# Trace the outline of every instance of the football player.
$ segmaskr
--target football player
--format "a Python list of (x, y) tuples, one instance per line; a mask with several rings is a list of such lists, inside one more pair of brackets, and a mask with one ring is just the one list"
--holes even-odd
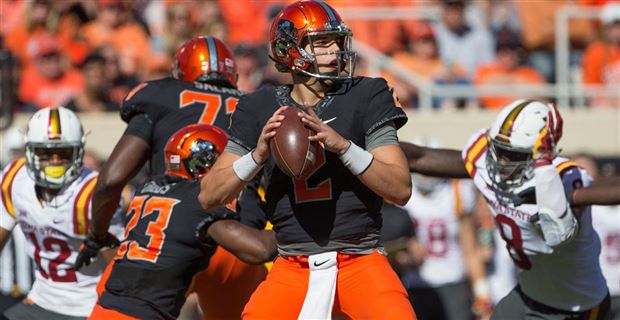
[[(12, 162), (4, 171), (2, 178), (2, 205), (0, 209), (0, 251), (4, 246), (12, 230), (18, 223), (28, 242), (27, 252), (36, 264), (35, 281), (25, 300), (5, 311), (4, 315), (10, 319), (85, 319), (94, 307), (97, 297), (96, 286), (107, 262), (99, 255), (89, 267), (77, 271), (72, 268), (78, 254), (80, 245), (86, 236), (91, 218), (91, 199), (98, 174), (83, 167), (82, 160), (84, 152), (85, 137), (80, 121), (73, 112), (63, 107), (47, 107), (36, 112), (28, 122), (26, 137), (26, 157)], [(122, 219), (116, 215), (112, 231), (118, 233), (122, 231)], [(106, 232), (112, 246), (119, 243), (115, 236)]]
[[(230, 118), (242, 93), (236, 89), (237, 74), (235, 62), (229, 48), (219, 39), (209, 36), (200, 36), (187, 41), (177, 52), (171, 77), (145, 82), (139, 85), (130, 92), (121, 105), (121, 118), (129, 125), (103, 168), (94, 192), (93, 207), (94, 218), (91, 225), (88, 244), (96, 248), (106, 244), (105, 234), (108, 227), (114, 203), (118, 201), (122, 189), (149, 159), (151, 176), (164, 174), (164, 148), (169, 137), (178, 130), (190, 124), (201, 123), (227, 128)], [(264, 267), (251, 265), (242, 262), (225, 250), (218, 248), (211, 260), (210, 267), (197, 277), (194, 289), (198, 294), (205, 319), (222, 318), (239, 318), (244, 305), (260, 282), (265, 278), (267, 271)], [(256, 214), (245, 216), (244, 212), (254, 212), (256, 208), (241, 211), (242, 222), (259, 229), (264, 229), (265, 219)], [(245, 196), (251, 197), (253, 192), (244, 192)], [(89, 258), (86, 254), (78, 265)]]
[[(353, 77), (355, 55), (351, 47), (351, 31), (332, 7), (322, 1), (298, 1), (287, 6), (276, 16), (270, 30), (270, 53), (279, 71), (290, 73), (294, 84), (264, 89), (242, 97), (232, 117), (229, 142), (224, 153), (202, 181), (202, 188), (199, 198), (204, 208), (218, 207), (230, 201), (264, 167), (266, 182), (266, 198), (267, 214), (274, 226), (278, 243), (279, 255), (266, 279), (257, 289), (244, 309), (244, 319), (330, 319), (332, 314), (358, 319), (414, 319), (415, 315), (403, 286), (387, 261), (380, 239), (382, 198), (401, 205), (406, 203), (411, 194), (411, 183), (405, 157), (398, 144), (396, 132), (407, 120), (405, 113), (395, 105), (395, 100), (384, 78)], [(313, 172), (303, 179), (293, 179), (278, 168), (272, 158), (269, 143), (283, 119), (282, 110), (294, 108), (307, 126), (317, 133), (308, 138), (321, 144)]]
[(609, 293), (599, 265), (600, 242), (591, 222), (590, 206), (582, 204), (595, 202), (601, 199), (613, 201), (614, 193), (604, 188), (597, 188), (581, 193), (577, 192), (590, 184), (590, 178), (586, 171), (564, 158), (557, 156), (557, 144), (562, 135), (562, 118), (555, 107), (536, 100), (518, 100), (505, 107), (490, 127), (476, 133), (462, 152), (463, 165), (455, 162), (455, 151), (443, 150), (443, 158), (438, 160), (428, 159), (428, 152), (417, 146), (408, 147), (410, 169), (424, 171), (428, 174), (458, 174), (464, 168), (486, 200), (495, 217), (495, 221), (509, 253), (514, 262), (521, 270), (517, 286), (496, 305), (492, 319), (535, 317), (547, 319), (583, 318), (604, 319), (609, 311)]
[(111, 273), (105, 284), (105, 289), (89, 319), (177, 319), (193, 276), (208, 266), (210, 257), (215, 253), (217, 243), (249, 263), (259, 264), (272, 259), (276, 252), (275, 238), (272, 231), (261, 231), (240, 224), (238, 214), (225, 206), (206, 213), (198, 202), (197, 197), (200, 190), (199, 180), (215, 162), (227, 143), (227, 135), (219, 128), (204, 124), (194, 124), (175, 132), (165, 147), (166, 173), (147, 182), (139, 188), (128, 209), (128, 219), (123, 240), (114, 261)]
[[(424, 253), (423, 262), (419, 268), (420, 277), (424, 282), (421, 286), (425, 288), (433, 288), (433, 292), (439, 296), (447, 319), (473, 319), (472, 311), (483, 317), (490, 316), (491, 306), (489, 285), (486, 280), (482, 258), (478, 253), (476, 240), (475, 223), (472, 213), (476, 204), (476, 195), (473, 184), (466, 180), (449, 180), (412, 174), (413, 189), (411, 198), (404, 208), (415, 223), (417, 239), (425, 249)], [(426, 307), (422, 304), (418, 307), (416, 303), (417, 295), (413, 294), (412, 302), (418, 311)], [(468, 281), (468, 277), (473, 289), (473, 296)], [(429, 291), (424, 289), (420, 293)]]

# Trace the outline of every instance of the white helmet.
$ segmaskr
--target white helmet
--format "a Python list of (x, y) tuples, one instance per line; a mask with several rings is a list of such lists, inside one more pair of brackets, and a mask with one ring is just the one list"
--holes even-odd
[[(486, 160), (490, 178), (495, 185), (503, 189), (516, 188), (533, 177), (534, 149), (539, 140), (542, 131), (547, 127), (549, 113), (557, 118), (554, 107), (544, 102), (533, 100), (517, 100), (502, 109), (492, 125), (488, 132), (488, 149)], [(558, 123), (556, 118), (552, 123)]]
[[(85, 138), (80, 120), (72, 111), (63, 107), (46, 107), (36, 112), (29, 120), (25, 139), (26, 155), (26, 166), (30, 175), (38, 186), (53, 189), (59, 189), (75, 180), (81, 174), (84, 150)], [(64, 160), (69, 164), (55, 165), (50, 164), (44, 167), (40, 163), (53, 154), (51, 149), (56, 149), (57, 154)]]

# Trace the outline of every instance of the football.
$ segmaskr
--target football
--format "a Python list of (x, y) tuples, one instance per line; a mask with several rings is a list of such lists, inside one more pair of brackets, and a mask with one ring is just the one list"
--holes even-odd
[(297, 114), (300, 110), (294, 107), (289, 107), (282, 113), (285, 117), (280, 127), (276, 129), (276, 133), (270, 142), (270, 146), (271, 152), (275, 161), (278, 166), (284, 173), (293, 178), (298, 178), (305, 177), (313, 168), (316, 161), (316, 155), (319, 149), (318, 142), (313, 142), (308, 140), (308, 136), (313, 135), (313, 131), (305, 126)]

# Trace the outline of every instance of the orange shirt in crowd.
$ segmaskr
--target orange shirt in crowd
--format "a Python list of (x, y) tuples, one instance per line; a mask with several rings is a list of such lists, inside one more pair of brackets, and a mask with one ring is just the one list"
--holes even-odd
[(35, 67), (29, 67), (24, 70), (19, 87), (18, 94), (20, 100), (28, 104), (32, 104), (40, 108), (55, 105), (64, 105), (78, 92), (83, 90), (84, 84), (83, 78), (80, 72), (75, 69), (70, 69), (59, 79), (51, 80), (43, 78)]
[[(511, 70), (506, 70), (494, 63), (479, 66), (473, 80), (475, 85), (495, 84), (499, 85), (534, 84), (544, 84), (545, 82), (544, 78), (539, 72), (532, 68), (525, 66), (518, 67)], [(496, 109), (501, 108), (513, 101), (519, 98), (524, 98), (521, 96), (487, 96), (480, 99), (481, 102), (484, 107), (492, 109)]]
[(584, 54), (582, 62), (583, 80), (584, 84), (615, 84), (620, 85), (620, 48), (616, 47), (610, 46), (600, 41), (597, 41), (588, 46)]
[(141, 73), (149, 64), (149, 58), (151, 55), (151, 49), (148, 37), (144, 30), (140, 25), (133, 23), (127, 23), (113, 30), (103, 27), (95, 21), (84, 26), (81, 31), (82, 35), (89, 43), (94, 48), (104, 45), (111, 45), (115, 49), (119, 56), (120, 69), (123, 73), (128, 74)]
[(271, 21), (268, 21), (268, 10), (271, 5), (280, 4), (286, 5), (293, 1), (277, 0), (260, 1), (250, 0), (242, 0), (230, 1), (220, 0), (218, 3), (223, 17), (228, 27), (228, 37), (227, 42), (232, 48), (242, 42), (257, 45), (263, 44), (267, 39)]

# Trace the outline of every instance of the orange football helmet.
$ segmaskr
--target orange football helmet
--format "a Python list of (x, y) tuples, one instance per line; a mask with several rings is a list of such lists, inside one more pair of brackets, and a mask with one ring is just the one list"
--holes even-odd
[(190, 180), (198, 179), (208, 172), (209, 168), (214, 164), (218, 157), (224, 150), (228, 139), (227, 135), (222, 129), (206, 124), (194, 124), (183, 128), (174, 133), (170, 138), (165, 147), (165, 156), (166, 174), (180, 177)]
[[(293, 3), (286, 7), (275, 17), (270, 29), (270, 54), (280, 72), (299, 72), (312, 77), (327, 79), (335, 79), (352, 78), (355, 64), (355, 53), (352, 49), (352, 32), (335, 10), (323, 1), (304, 0)], [(338, 75), (321, 74), (318, 70), (313, 44), (313, 37), (336, 34), (339, 38), (340, 51), (320, 54), (337, 55)], [(310, 44), (310, 52), (304, 50), (305, 44)]]
[(236, 64), (232, 53), (225, 43), (215, 37), (209, 36), (198, 36), (184, 43), (176, 53), (172, 68), (172, 77), (176, 79), (187, 81), (209, 82), (234, 88), (236, 87), (238, 77)]

